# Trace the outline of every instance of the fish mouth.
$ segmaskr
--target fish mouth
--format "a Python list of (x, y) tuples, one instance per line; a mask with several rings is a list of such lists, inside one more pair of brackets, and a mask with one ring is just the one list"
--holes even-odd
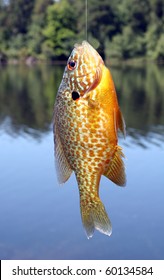
[(90, 55), (96, 60), (94, 61), (98, 61), (98, 64), (95, 66), (100, 66), (98, 65), (102, 63), (103, 64), (104, 64), (103, 60), (99, 54), (87, 41), (83, 41), (82, 44), (77, 44), (77, 42), (74, 46), (74, 48), (82, 54), (83, 53), (86, 51), (89, 51)]
[[(95, 66), (93, 66), (97, 69), (98, 67), (100, 71), (101, 65), (104, 65), (104, 63), (101, 57), (97, 51), (86, 41), (84, 41), (80, 44), (76, 43), (74, 46), (75, 51), (81, 55), (85, 55), (86, 52), (88, 57), (92, 57), (92, 60), (95, 61)], [(87, 73), (82, 74), (78, 75), (75, 75), (76, 78), (82, 78), (86, 76), (89, 76), (92, 72), (92, 70)], [(97, 71), (96, 69), (95, 73), (95, 75)]]
[(78, 43), (74, 44), (74, 48), (78, 49), (85, 48), (89, 48), (89, 49), (93, 48), (88, 42), (84, 40), (81, 44)]

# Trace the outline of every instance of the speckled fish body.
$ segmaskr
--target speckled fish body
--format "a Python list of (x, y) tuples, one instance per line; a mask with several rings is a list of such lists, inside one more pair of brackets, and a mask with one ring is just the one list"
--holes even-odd
[(105, 66), (103, 60), (97, 52), (88, 42), (84, 41), (80, 46), (76, 44), (68, 60), (64, 73), (56, 98), (54, 110), (54, 137), (55, 147), (56, 165), (59, 183), (63, 183), (67, 181), (73, 171), (75, 172), (80, 194), (80, 205), (82, 221), (88, 238), (92, 236), (95, 229), (107, 235), (111, 235), (112, 227), (104, 206), (99, 197), (99, 185), (101, 176), (104, 175), (116, 184), (121, 186), (125, 186), (125, 170), (122, 158), (124, 156), (121, 147), (118, 146), (117, 132), (119, 128), (125, 136), (125, 124), (118, 103), (114, 84), (110, 72)]

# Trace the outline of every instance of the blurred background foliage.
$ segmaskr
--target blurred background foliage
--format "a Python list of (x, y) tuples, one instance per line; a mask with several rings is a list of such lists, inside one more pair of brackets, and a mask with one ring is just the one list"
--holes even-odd
[[(23, 60), (30, 56), (39, 59), (58, 60), (65, 59), (69, 54), (74, 43), (80, 42), (86, 38), (86, 16), (85, 7), (86, 1), (82, 0), (25, 0), (0, 0), (0, 60), (2, 61), (8, 58)], [(88, 0), (88, 41), (95, 47), (97, 47), (103, 58), (108, 57), (119, 59), (146, 58), (152, 60), (164, 60), (164, 0), (109, 0)]]

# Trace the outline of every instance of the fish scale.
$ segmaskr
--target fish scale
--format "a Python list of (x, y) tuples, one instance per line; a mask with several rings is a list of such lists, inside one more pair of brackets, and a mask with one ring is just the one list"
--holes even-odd
[(67, 181), (73, 171), (75, 172), (80, 194), (80, 205), (82, 220), (88, 238), (92, 237), (95, 228), (106, 235), (111, 235), (112, 227), (104, 206), (99, 197), (99, 187), (101, 176), (105, 176), (115, 183), (121, 186), (125, 185), (125, 170), (122, 158), (124, 155), (121, 148), (117, 144), (117, 130), (120, 129), (125, 136), (125, 125), (123, 117), (119, 108), (113, 81), (109, 70), (106, 68), (102, 59), (96, 51), (88, 42), (84, 41), (81, 45), (76, 45), (69, 58), (64, 73), (62, 81), (57, 94), (54, 110), (54, 137), (55, 147), (56, 165), (59, 182), (63, 183)]

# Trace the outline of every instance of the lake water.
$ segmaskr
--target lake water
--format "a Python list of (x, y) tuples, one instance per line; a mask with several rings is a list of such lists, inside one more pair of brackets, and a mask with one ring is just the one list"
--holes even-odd
[(65, 185), (59, 187), (54, 164), (54, 151), (52, 125), (53, 106), (57, 89), (62, 78), (64, 66), (50, 66), (46, 65), (29, 67), (25, 66), (8, 66), (0, 68), (0, 259), (164, 259), (164, 111), (164, 67), (150, 64), (144, 67), (140, 66), (124, 66), (117, 68), (111, 67), (112, 74), (115, 82), (121, 108), (125, 118), (127, 127), (127, 136), (125, 140), (120, 137), (119, 142), (123, 148), (126, 156), (126, 162), (127, 184), (125, 188), (118, 187), (104, 177), (101, 178), (100, 195), (113, 224), (113, 232), (111, 238), (96, 231), (93, 238), (88, 240), (83, 229), (80, 214), (78, 189), (74, 174)]

